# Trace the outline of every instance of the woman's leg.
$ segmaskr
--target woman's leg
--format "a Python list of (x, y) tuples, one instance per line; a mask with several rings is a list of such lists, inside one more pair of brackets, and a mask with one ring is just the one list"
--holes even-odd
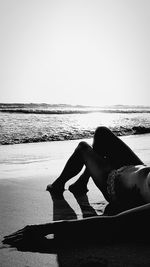
[[(112, 166), (112, 169), (116, 169), (125, 165), (138, 165), (143, 164), (143, 163), (131, 149), (119, 138), (113, 134), (111, 130), (110, 130), (106, 127), (98, 127), (95, 132), (93, 144), (93, 150), (97, 152), (97, 154), (101, 156), (101, 158), (105, 158), (109, 161)], [(76, 182), (69, 187), (69, 190), (74, 193), (83, 193), (87, 191), (87, 184), (90, 177), (90, 173), (88, 171), (86, 167), (83, 173)]]
[(98, 127), (95, 133), (94, 139), (93, 148), (97, 153), (103, 157), (108, 158), (111, 162), (111, 164), (115, 167), (113, 168), (118, 168), (123, 166), (126, 165), (139, 165), (144, 163), (138, 158), (138, 157), (122, 140), (112, 133), (112, 131), (105, 127)]
[(52, 185), (48, 185), (47, 190), (57, 195), (59, 195), (63, 193), (65, 183), (70, 179), (78, 174), (81, 170), (84, 165), (86, 166), (88, 172), (93, 179), (98, 188), (99, 188), (105, 196), (106, 192), (106, 178), (111, 168), (106, 160), (101, 157), (95, 152), (91, 146), (84, 142), (81, 142), (75, 150), (73, 154), (69, 159), (64, 168), (61, 174), (58, 178)]
[(85, 169), (79, 178), (74, 183), (70, 185), (68, 189), (70, 189), (68, 190), (77, 196), (80, 196), (86, 194), (88, 191), (87, 185), (90, 177), (90, 174), (86, 167), (85, 168)]

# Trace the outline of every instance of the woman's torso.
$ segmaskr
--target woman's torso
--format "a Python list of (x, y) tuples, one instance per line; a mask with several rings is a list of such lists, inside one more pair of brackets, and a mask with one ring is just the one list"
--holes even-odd
[(115, 202), (117, 205), (126, 207), (127, 208), (135, 207), (136, 206), (145, 204), (150, 202), (150, 167), (148, 167), (143, 164), (144, 165), (137, 165), (125, 166), (111, 172), (109, 177), (108, 178), (108, 184), (109, 184), (107, 188), (109, 190), (110, 202)]
[(119, 178), (118, 178), (123, 187), (126, 189), (132, 190), (132, 188), (136, 187), (139, 189), (142, 196), (145, 201), (150, 202), (150, 185), (148, 179), (148, 175), (150, 172), (150, 167), (148, 167), (144, 165), (137, 165), (135, 166), (131, 165), (133, 166), (128, 166), (121, 168), (120, 169), (120, 173)]

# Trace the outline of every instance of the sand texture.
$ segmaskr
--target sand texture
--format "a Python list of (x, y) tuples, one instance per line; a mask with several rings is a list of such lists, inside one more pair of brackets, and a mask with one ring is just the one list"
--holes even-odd
[[(53, 182), (60, 172), (66, 160), (73, 151), (79, 141), (62, 141), (58, 142), (54, 142), (31, 144), (0, 146), (0, 231), (1, 241), (4, 236), (12, 233), (30, 224), (43, 224), (48, 223), (52, 220), (75, 219), (102, 214), (107, 203), (100, 192), (95, 186), (91, 179), (88, 185), (89, 191), (86, 197), (76, 199), (68, 190), (65, 190), (63, 200), (55, 200), (54, 202), (49, 193), (45, 190), (48, 183)], [(41, 250), (41, 244), (37, 244), (34, 250), (30, 246), (24, 251), (19, 251), (13, 248), (3, 247), (1, 242), (0, 258), (0, 266), (5, 267), (15, 266), (16, 267), (26, 267), (33, 266), (42, 267), (46, 266), (73, 267), (116, 266), (150, 266), (150, 245), (132, 242), (126, 243), (122, 242), (118, 243), (102, 244), (95, 244), (88, 242), (83, 245), (77, 244), (74, 247), (72, 243), (66, 246), (65, 239), (59, 248), (56, 247), (55, 243), (49, 242), (47, 247)], [(138, 155), (146, 164), (150, 165), (150, 134), (124, 137), (122, 138)]]

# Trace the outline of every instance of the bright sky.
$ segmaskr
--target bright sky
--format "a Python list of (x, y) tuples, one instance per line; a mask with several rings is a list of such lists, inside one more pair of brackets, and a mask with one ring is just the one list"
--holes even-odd
[(12, 0), (0, 0), (0, 102), (35, 102), (58, 103), (83, 104), (91, 105), (124, 104), (139, 104), (150, 105), (150, 0)]

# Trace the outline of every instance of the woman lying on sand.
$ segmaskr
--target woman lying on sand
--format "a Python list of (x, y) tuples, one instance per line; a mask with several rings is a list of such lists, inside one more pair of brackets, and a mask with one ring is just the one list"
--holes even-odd
[(91, 177), (96, 185), (103, 194), (106, 200), (111, 204), (122, 210), (145, 204), (150, 202), (150, 167), (147, 167), (134, 153), (125, 143), (116, 136), (106, 127), (99, 127), (96, 131), (94, 137), (93, 147), (89, 146), (86, 142), (80, 142), (73, 154), (69, 159), (61, 174), (53, 184), (47, 186), (47, 190), (49, 191), (58, 198), (61, 198), (64, 189), (65, 183), (80, 172), (84, 165), (86, 167), (84, 172), (75, 183), (70, 186), (69, 190), (76, 195), (81, 195), (87, 193), (87, 184), (90, 177)]
[[(47, 186), (47, 190), (54, 196), (57, 198), (61, 198), (63, 194), (65, 183), (70, 179), (78, 174), (85, 164), (85, 169), (83, 173), (76, 182), (69, 187), (70, 191), (77, 196), (78, 196), (88, 193), (87, 184), (90, 177), (92, 177), (93, 181), (103, 194), (105, 198), (109, 203), (104, 216), (100, 216), (76, 220), (52, 222), (48, 224), (36, 226), (36, 233), (43, 236), (52, 233), (65, 233), (70, 230), (71, 235), (75, 231), (83, 232), (95, 229), (101, 229), (101, 233), (110, 230), (110, 231), (120, 229), (120, 227), (126, 223), (136, 225), (145, 225), (150, 222), (150, 195), (150, 168), (145, 165), (124, 142), (117, 137), (106, 127), (100, 127), (95, 131), (93, 146), (89, 146), (86, 142), (80, 142), (71, 157), (70, 157), (58, 179), (52, 184)], [(22, 230), (10, 236), (6, 237), (6, 242), (14, 238), (19, 238), (26, 232), (32, 232), (33, 228), (32, 226), (27, 226)]]

